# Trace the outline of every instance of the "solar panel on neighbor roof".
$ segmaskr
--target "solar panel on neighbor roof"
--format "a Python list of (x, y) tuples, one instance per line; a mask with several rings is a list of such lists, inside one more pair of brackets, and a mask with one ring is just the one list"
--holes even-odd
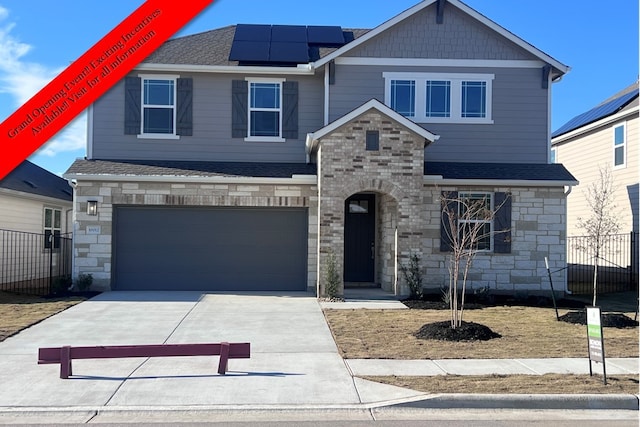
[(307, 43), (307, 28), (304, 26), (280, 25), (272, 25), (271, 40), (273, 42), (286, 42)]
[(341, 45), (345, 43), (342, 28), (338, 26), (307, 26), (307, 37), (310, 44), (327, 45)]
[(307, 43), (278, 42), (272, 41), (270, 55), (270, 62), (289, 63), (305, 63), (309, 62), (309, 48)]
[(552, 137), (558, 136), (576, 129), (610, 115), (614, 113), (629, 102), (635, 97), (638, 96), (639, 91), (636, 89), (609, 102), (594, 108), (582, 114), (575, 117), (552, 133)]
[(270, 42), (266, 41), (234, 41), (230, 52), (229, 59), (230, 61), (253, 62), (269, 62)]
[(271, 40), (272, 25), (237, 24), (235, 31), (234, 40), (237, 41), (260, 41), (267, 42)]

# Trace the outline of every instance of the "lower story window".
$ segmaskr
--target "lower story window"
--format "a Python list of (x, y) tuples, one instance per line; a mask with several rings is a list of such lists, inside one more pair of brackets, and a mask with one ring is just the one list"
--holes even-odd
[(62, 213), (60, 209), (50, 208), (44, 208), (44, 225), (43, 229), (44, 233), (44, 249), (58, 249), (60, 245), (61, 223)]
[(487, 251), (491, 251), (492, 223), (492, 197), (491, 193), (460, 193), (459, 197), (460, 201), (458, 205), (458, 230), (460, 234), (460, 242), (465, 242), (469, 246), (474, 245), (476, 250)]

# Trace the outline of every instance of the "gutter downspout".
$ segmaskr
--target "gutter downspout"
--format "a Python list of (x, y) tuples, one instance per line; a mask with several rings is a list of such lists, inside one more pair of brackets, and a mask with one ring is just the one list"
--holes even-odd
[(77, 216), (76, 201), (77, 200), (76, 193), (77, 182), (71, 180), (67, 180), (69, 184), (73, 189), (73, 197), (72, 220), (72, 231), (71, 235), (72, 245), (71, 257), (72, 257), (71, 268), (72, 284), (75, 271), (76, 253), (75, 248), (76, 226), (77, 222), (76, 221)]

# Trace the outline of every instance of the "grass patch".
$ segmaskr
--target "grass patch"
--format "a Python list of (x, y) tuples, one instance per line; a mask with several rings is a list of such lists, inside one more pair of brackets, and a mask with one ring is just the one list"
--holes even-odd
[[(418, 339), (414, 335), (424, 324), (448, 320), (449, 311), (433, 310), (368, 310), (364, 309), (342, 310), (324, 310), (325, 315), (342, 357), (348, 358), (414, 359), (519, 358), (541, 358), (588, 357), (586, 326), (556, 321), (554, 309), (516, 306), (501, 306), (465, 311), (464, 320), (485, 325), (503, 337), (485, 341), (456, 342)], [(605, 353), (607, 357), (638, 357), (638, 328), (604, 328)], [(633, 319), (634, 313), (625, 313)], [(560, 310), (560, 315), (567, 311)]]
[(22, 330), (85, 300), (87, 298), (76, 296), (64, 298), (48, 299), (35, 296), (15, 294), (0, 291), (0, 342)]
[(638, 377), (631, 375), (621, 375), (607, 376), (607, 386), (604, 385), (602, 375), (573, 375), (548, 374), (544, 375), (501, 375), (479, 376), (459, 376), (405, 377), (389, 376), (379, 377), (373, 376), (361, 377), (368, 380), (411, 389), (427, 393), (467, 393), (502, 394), (637, 394), (639, 385)]

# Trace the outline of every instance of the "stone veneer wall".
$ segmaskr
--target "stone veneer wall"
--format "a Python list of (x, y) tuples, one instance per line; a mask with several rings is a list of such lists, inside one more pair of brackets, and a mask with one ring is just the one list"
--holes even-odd
[[(318, 295), (324, 295), (326, 259), (330, 250), (335, 254), (341, 276), (344, 268), (344, 220), (345, 200), (355, 194), (363, 192), (377, 193), (378, 209), (377, 280), (385, 290), (403, 294), (409, 293), (402, 281), (397, 281), (396, 262), (407, 263), (412, 251), (420, 251), (427, 213), (423, 204), (424, 139), (374, 110), (370, 110), (322, 138), (318, 155), (318, 169), (320, 198), (319, 211), (319, 249), (320, 273), (318, 279), (319, 286)], [(379, 151), (366, 151), (366, 133), (369, 129), (379, 131)], [(397, 251), (394, 245), (397, 227)], [(396, 289), (396, 285), (400, 285), (402, 289)]]
[[(422, 260), (425, 271), (425, 287), (436, 288), (448, 286), (447, 253), (440, 253), (440, 208), (439, 199), (441, 191), (463, 191), (472, 189), (476, 191), (507, 192), (512, 193), (512, 245), (510, 254), (479, 253), (475, 258), (467, 286), (469, 291), (488, 286), (492, 289), (517, 294), (525, 294), (551, 290), (544, 261), (545, 255), (549, 260), (551, 271), (562, 269), (566, 264), (566, 199), (563, 188), (513, 188), (447, 187), (437, 188), (429, 184), (425, 184), (424, 208), (430, 212), (430, 217), (423, 241), (424, 252)], [(567, 290), (565, 270), (553, 273), (554, 291), (563, 291)]]
[[(91, 273), (94, 278), (94, 290), (111, 290), (113, 214), (113, 205), (168, 206), (223, 206), (246, 207), (308, 207), (308, 274), (307, 287), (312, 290), (316, 288), (317, 244), (318, 223), (317, 218), (317, 186), (308, 185), (187, 183), (153, 182), (100, 182), (78, 181), (76, 189), (75, 210), (74, 250), (75, 256), (73, 277), (81, 273)], [(90, 216), (86, 214), (87, 200), (98, 200), (98, 216)], [(99, 230), (91, 232), (88, 227), (99, 226)]]

